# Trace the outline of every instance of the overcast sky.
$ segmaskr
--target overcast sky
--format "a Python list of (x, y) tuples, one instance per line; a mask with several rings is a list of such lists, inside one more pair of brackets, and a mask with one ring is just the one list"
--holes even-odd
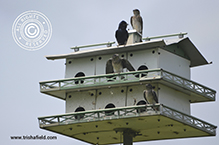
[[(118, 26), (118, 22), (125, 19), (128, 23), (133, 9), (138, 8), (141, 12), (144, 22), (143, 37), (154, 36), (184, 32), (188, 32), (188, 36), (195, 45), (208, 61), (213, 61), (214, 64), (197, 67), (191, 69), (191, 79), (197, 82), (215, 90), (219, 90), (218, 79), (219, 81), (219, 50), (217, 42), (219, 37), (219, 0), (132, 0), (107, 0), (109, 1), (97, 0), (88, 1), (80, 0), (66, 0), (62, 1), (48, 0), (47, 1), (41, 0), (0, 0), (0, 62), (0, 80), (1, 84), (0, 91), (0, 138), (1, 144), (8, 145), (85, 145), (86, 143), (48, 131), (39, 128), (37, 117), (50, 115), (61, 114), (65, 113), (65, 102), (59, 99), (46, 95), (40, 93), (39, 86), (39, 81), (58, 79), (64, 78), (64, 60), (51, 61), (45, 59), (45, 55), (61, 54), (72, 53), (71, 46), (90, 44), (112, 41), (115, 41), (114, 33)], [(36, 51), (28, 51), (21, 48), (16, 44), (12, 36), (12, 26), (17, 16), (24, 12), (30, 10), (36, 10), (46, 15), (51, 22), (53, 31), (51, 39), (47, 45), (41, 49)], [(217, 112), (219, 109), (219, 104), (217, 100), (216, 102), (199, 103), (191, 105), (191, 114), (199, 119), (204, 120), (215, 125), (219, 124), (219, 116)], [(164, 143), (170, 145), (176, 145), (195, 144), (204, 145), (209, 144), (214, 145), (218, 145), (219, 141), (219, 136), (211, 137), (154, 141), (135, 143), (137, 145), (149, 144), (152, 145), (158, 145)], [(52, 141), (45, 141), (33, 140), (29, 141), (13, 140), (9, 137), (14, 135), (22, 136), (25, 135), (38, 135), (57, 136), (59, 139)]]

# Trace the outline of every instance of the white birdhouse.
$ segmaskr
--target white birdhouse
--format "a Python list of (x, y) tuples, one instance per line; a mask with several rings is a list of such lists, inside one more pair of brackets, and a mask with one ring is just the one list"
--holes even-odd
[[(46, 56), (50, 60), (61, 59), (66, 59), (65, 79), (40, 82), (41, 92), (61, 99), (66, 102), (66, 114), (39, 118), (41, 127), (53, 131), (94, 144), (106, 144), (119, 143), (119, 136), (116, 132), (127, 132), (127, 128), (135, 136), (134, 141), (154, 140), (159, 139), (178, 138), (199, 136), (216, 135), (215, 131), (216, 127), (191, 116), (190, 109), (190, 104), (198, 102), (215, 101), (215, 97), (216, 91), (195, 82), (190, 79), (191, 67), (209, 64), (190, 40), (189, 38), (182, 38), (163, 40), (165, 39), (158, 39), (150, 40), (150, 38), (145, 38), (149, 41), (139, 42), (141, 38), (139, 34), (135, 32), (130, 32), (130, 37), (126, 46), (117, 46), (84, 50), (80, 50), (69, 54)], [(122, 72), (107, 73), (106, 70), (108, 60), (112, 59), (109, 64), (115, 67), (115, 63), (111, 57), (115, 54), (119, 54), (120, 61), (128, 64), (119, 64), (125, 67)], [(153, 88), (151, 91), (156, 93), (151, 95), (158, 98), (158, 103), (150, 104), (145, 95), (149, 94), (142, 94), (146, 88), (145, 84), (151, 84)], [(201, 123), (204, 126), (210, 126), (210, 130), (206, 128), (200, 127), (200, 124), (196, 124), (191, 125), (191, 121)], [(98, 126), (103, 126), (109, 130), (105, 132)], [(129, 71), (130, 64), (136, 71)], [(149, 130), (155, 134), (153, 137), (148, 134)], [(170, 128), (175, 125), (180, 126), (179, 128)], [(83, 129), (87, 127), (91, 128), (91, 131)], [(180, 134), (177, 136), (172, 134)], [(52, 124), (55, 122), (59, 124)], [(123, 121), (118, 120), (123, 119)]]

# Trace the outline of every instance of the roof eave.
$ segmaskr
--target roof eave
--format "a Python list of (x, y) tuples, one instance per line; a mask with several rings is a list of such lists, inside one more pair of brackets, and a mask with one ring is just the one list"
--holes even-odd
[(79, 51), (70, 53), (68, 54), (52, 55), (44, 56), (49, 60), (63, 59), (74, 58), (78, 58), (92, 56), (103, 55), (113, 53), (120, 53), (126, 51), (126, 52), (131, 51), (141, 50), (145, 49), (149, 49), (158, 47), (162, 47), (166, 45), (164, 41), (165, 40), (160, 39), (158, 40), (157, 40), (142, 42), (133, 44), (117, 46), (101, 48), (92, 49), (84, 50)]
[(180, 39), (175, 40), (170, 43), (168, 43), (162, 39), (159, 39), (148, 41), (137, 43), (126, 45), (117, 46), (101, 48), (90, 49), (73, 52), (68, 54), (52, 55), (47, 56), (45, 57), (49, 60), (64, 59), (68, 59), (85, 57), (101, 55), (109, 54), (114, 53), (120, 53), (126, 51), (126, 52), (131, 51), (141, 50), (146, 49), (150, 49), (160, 47), (162, 48), (168, 45), (171, 45), (178, 44), (180, 47), (186, 54), (189, 58), (191, 62), (190, 67), (194, 67), (204, 65), (209, 64), (202, 54), (201, 54), (195, 46), (190, 40), (187, 36), (186, 38)]
[(183, 39), (178, 43), (179, 45), (187, 55), (190, 59), (191, 62), (190, 67), (194, 67), (204, 65), (209, 64), (207, 60), (204, 57), (198, 50), (188, 37), (184, 39)]

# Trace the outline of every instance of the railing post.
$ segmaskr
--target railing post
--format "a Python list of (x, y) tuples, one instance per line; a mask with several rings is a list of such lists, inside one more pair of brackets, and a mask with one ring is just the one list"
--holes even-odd
[(161, 103), (159, 106), (160, 113), (163, 113), (163, 105)]
[(163, 77), (163, 70), (161, 68), (160, 73), (162, 79)]
[(60, 123), (60, 119), (61, 118), (57, 117), (58, 123)]
[(61, 82), (59, 80), (59, 88), (61, 88)]
[(118, 115), (120, 119), (120, 110), (118, 110)]
[(97, 112), (98, 120), (100, 117), (100, 112)]

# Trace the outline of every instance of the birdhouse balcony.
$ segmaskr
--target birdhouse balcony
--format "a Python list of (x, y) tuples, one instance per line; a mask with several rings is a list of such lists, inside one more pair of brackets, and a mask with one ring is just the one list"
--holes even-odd
[[(216, 135), (216, 126), (194, 117), (183, 113), (164, 105), (160, 104), (156, 104), (154, 105), (146, 105), (132, 106), (116, 108), (88, 111), (79, 112), (62, 114), (58, 115), (41, 117), (38, 118), (40, 128), (58, 133), (92, 144), (97, 144), (101, 145), (106, 144), (112, 144), (121, 143), (123, 139), (121, 138), (123, 131), (127, 129), (132, 132), (133, 138), (133, 142), (147, 141), (154, 140), (167, 139), (186, 138), (191, 137), (214, 136)], [(155, 111), (151, 109), (152, 107), (160, 111)]]
[[(192, 103), (210, 101), (215, 101), (216, 91), (205, 86), (177, 75), (169, 72), (159, 68), (157, 69), (153, 69), (140, 71), (130, 72), (126, 72), (118, 74), (111, 74), (91, 76), (84, 77), (70, 78), (56, 80), (46, 81), (40, 81), (40, 90), (41, 92), (55, 97), (61, 99), (66, 100), (66, 93), (70, 92), (74, 92), (90, 90), (103, 89), (108, 89), (121, 86), (125, 86), (142, 85), (149, 83), (159, 83), (165, 85), (182, 92), (190, 95), (189, 101)], [(122, 75), (125, 79), (120, 79)], [(107, 78), (111, 76), (113, 78)]]

